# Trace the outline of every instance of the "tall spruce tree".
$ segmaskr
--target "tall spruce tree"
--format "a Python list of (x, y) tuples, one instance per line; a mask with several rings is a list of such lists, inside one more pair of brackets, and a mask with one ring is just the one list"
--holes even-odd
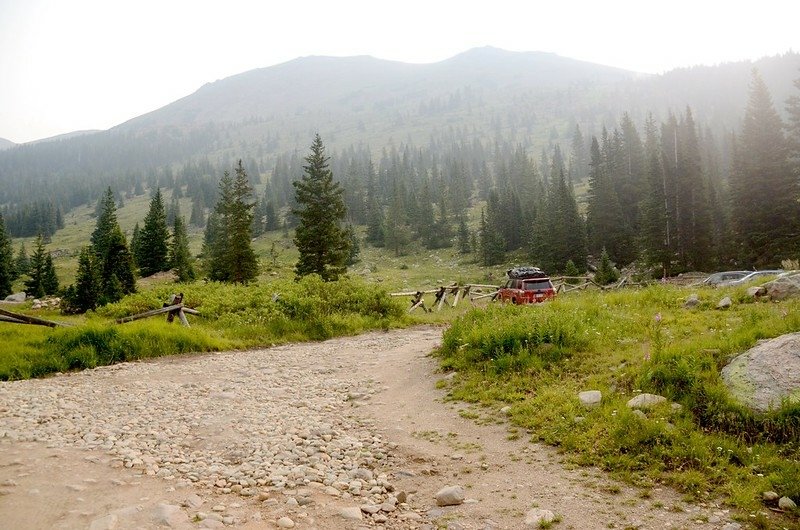
[(643, 203), (641, 209), (641, 245), (647, 265), (658, 266), (660, 275), (669, 276), (672, 268), (671, 263), (670, 241), (671, 229), (666, 200), (665, 177), (661, 160), (661, 150), (659, 144), (658, 130), (654, 119), (651, 113), (645, 124), (645, 191)]
[(90, 247), (84, 247), (81, 251), (79, 256), (77, 273), (75, 284), (67, 287), (62, 304), (63, 311), (69, 313), (83, 313), (87, 311), (96, 309), (100, 303), (101, 292), (100, 275), (96, 265), (98, 261)]
[(192, 258), (189, 249), (188, 237), (184, 221), (180, 215), (174, 218), (173, 227), (173, 232), (169, 258), (170, 266), (176, 273), (178, 282), (185, 282), (194, 281), (196, 274), (192, 262)]
[(216, 281), (246, 283), (256, 278), (258, 271), (258, 262), (251, 244), (252, 221), (255, 204), (252, 199), (253, 192), (248, 180), (247, 174), (240, 159), (235, 169), (235, 177), (231, 177), (229, 172), (225, 171), (219, 183), (219, 197), (212, 214), (208, 219), (204, 240), (203, 255), (206, 261), (209, 278)]
[(27, 274), (29, 270), (30, 266), (30, 261), (24, 242), (20, 244), (17, 255), (15, 259), (15, 268), (17, 277)]
[(108, 246), (108, 241), (118, 223), (116, 215), (116, 203), (113, 192), (109, 186), (104, 195), (99, 199), (96, 210), (97, 218), (96, 226), (91, 237), (91, 245), (96, 255), (102, 259), (106, 255)]
[(731, 195), (733, 214), (733, 224), (740, 257), (744, 266), (778, 266), (783, 259), (796, 258), (800, 247), (800, 207), (797, 175), (792, 172), (789, 160), (789, 147), (783, 133), (783, 124), (773, 105), (768, 89), (758, 73), (754, 71), (750, 88), (749, 99), (731, 181)]
[(58, 291), (58, 281), (52, 259), (49, 253), (45, 250), (43, 237), (40, 234), (35, 241), (35, 245), (34, 252), (31, 258), (31, 265), (29, 274), (30, 278), (25, 284), (26, 291), (29, 295), (39, 298), (49, 295), (54, 294)]
[[(596, 256), (605, 248), (613, 260), (620, 261), (626, 263), (633, 259), (631, 229), (626, 223), (615, 188), (611, 179), (605, 157), (600, 150), (599, 142), (593, 136), (590, 151), (589, 196), (587, 215), (587, 225), (589, 248)], [(610, 143), (604, 139), (604, 144)]]
[(293, 182), (297, 207), (293, 212), (300, 220), (293, 239), (301, 255), (294, 269), (298, 277), (314, 273), (318, 274), (325, 280), (335, 280), (346, 271), (350, 243), (345, 229), (340, 226), (346, 214), (342, 191), (338, 183), (333, 181), (333, 174), (329, 167), (329, 158), (325, 156), (322, 140), (317, 133), (311, 146), (311, 152), (305, 159), (304, 174), (301, 180)]
[(11, 240), (6, 231), (5, 222), (2, 215), (0, 213), (0, 300), (11, 293), (13, 280), (17, 277), (16, 266), (13, 257), (13, 250)]
[(128, 247), (126, 239), (119, 226), (116, 225), (107, 239), (105, 255), (101, 257), (99, 264), (101, 289), (100, 304), (102, 305), (120, 300), (123, 296), (135, 292), (136, 286), (134, 271), (134, 262), (133, 257)]
[(149, 276), (158, 272), (169, 270), (168, 252), (170, 235), (167, 226), (165, 209), (160, 188), (157, 188), (150, 203), (149, 210), (144, 220), (143, 226), (138, 234), (139, 238), (137, 242), (135, 260), (143, 277)]

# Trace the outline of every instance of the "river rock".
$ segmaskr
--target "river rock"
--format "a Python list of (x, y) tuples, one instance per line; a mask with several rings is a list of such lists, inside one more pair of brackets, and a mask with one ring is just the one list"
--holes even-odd
[(447, 486), (441, 489), (434, 495), (438, 506), (446, 506), (459, 505), (463, 503), (465, 499), (465, 493), (463, 487), (457, 485), (455, 486)]
[(285, 516), (280, 518), (279, 518), (276, 523), (278, 527), (283, 528), (294, 528), (295, 524), (293, 520), (290, 518)]
[(665, 397), (658, 395), (646, 393), (642, 393), (629, 400), (627, 406), (634, 409), (648, 409), (666, 401)]
[(718, 303), (716, 307), (718, 309), (727, 309), (731, 307), (732, 305), (732, 301), (730, 297), (728, 296), (723, 297)]
[(601, 391), (597, 390), (588, 390), (588, 391), (579, 392), (578, 396), (581, 403), (584, 407), (591, 408), (597, 407), (601, 403), (602, 397)]
[(339, 513), (341, 517), (347, 520), (358, 521), (362, 520), (362, 515), (360, 507), (356, 506), (357, 507), (350, 507), (342, 508)]
[(785, 510), (792, 510), (797, 507), (796, 503), (790, 498), (785, 496), (778, 499), (778, 508)]
[(691, 293), (687, 298), (684, 303), (684, 308), (692, 308), (697, 306), (700, 302), (699, 296), (695, 293)]
[(552, 523), (555, 518), (553, 511), (538, 508), (534, 508), (525, 513), (524, 524), (526, 526), (530, 526), (538, 528), (543, 524)]

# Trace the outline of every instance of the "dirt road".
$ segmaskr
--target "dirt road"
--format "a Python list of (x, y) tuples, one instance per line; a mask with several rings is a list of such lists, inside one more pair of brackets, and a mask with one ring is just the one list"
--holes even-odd
[[(440, 328), (416, 328), (254, 351), (185, 356), (125, 364), (45, 379), (0, 384), (0, 527), (12, 529), (79, 528), (262, 528), (345, 529), (368, 528), (407, 529), (508, 529), (537, 528), (531, 509), (552, 511), (556, 518), (555, 528), (591, 529), (612, 528), (736, 528), (720, 507), (687, 505), (670, 489), (655, 489), (648, 499), (594, 469), (568, 469), (553, 449), (508, 436), (510, 429), (500, 411), (487, 411), (494, 421), (477, 423), (463, 416), (467, 405), (444, 402), (435, 360), (428, 356), (441, 339)], [(438, 507), (434, 495), (445, 486), (462, 486), (466, 501), (456, 506)]]

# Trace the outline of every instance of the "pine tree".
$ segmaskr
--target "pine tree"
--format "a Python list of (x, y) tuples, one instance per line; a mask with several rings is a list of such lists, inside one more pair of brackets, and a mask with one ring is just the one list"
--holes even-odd
[(459, 217), (457, 237), (457, 244), (459, 253), (463, 254), (467, 254), (471, 252), (470, 237), (470, 232), (469, 232), (464, 214), (460, 214)]
[(789, 160), (789, 147), (782, 131), (783, 125), (774, 107), (768, 90), (758, 73), (754, 71), (737, 157), (731, 179), (731, 198), (733, 206), (733, 224), (742, 262), (746, 266), (766, 267), (779, 265), (782, 259), (796, 258), (800, 242), (800, 207), (797, 176), (792, 172)]
[(15, 269), (17, 277), (27, 274), (29, 270), (30, 266), (30, 261), (25, 247), (24, 242), (20, 244), (17, 255), (15, 259)]
[(194, 226), (202, 228), (205, 227), (205, 208), (203, 199), (201, 194), (199, 194), (194, 197), (192, 205), (192, 209), (189, 223)]
[(189, 250), (188, 237), (185, 225), (182, 218), (179, 216), (174, 219), (173, 228), (172, 241), (170, 247), (169, 261), (171, 268), (175, 270), (178, 282), (188, 282), (195, 280), (195, 272), (193, 267), (191, 254)]
[(359, 254), (360, 256), (360, 245), (358, 237), (355, 229), (352, 224), (348, 224), (346, 228), (346, 233), (350, 244), (350, 248), (347, 261), (347, 265), (350, 266), (360, 261)]
[(96, 227), (91, 236), (91, 245), (96, 255), (102, 258), (107, 254), (108, 245), (108, 241), (118, 223), (116, 215), (116, 204), (114, 198), (114, 194), (109, 186), (104, 195), (98, 202), (96, 211), (97, 215)]
[(558, 175), (551, 180), (550, 189), (543, 215), (538, 222), (543, 230), (540, 234), (541, 245), (538, 259), (539, 263), (548, 270), (561, 271), (568, 260), (580, 267), (585, 268), (587, 259), (585, 228), (584, 223), (578, 211), (578, 207), (571, 188), (566, 181), (563, 169), (560, 169)]
[(44, 274), (42, 280), (42, 287), (46, 295), (53, 295), (57, 293), (59, 289), (59, 283), (51, 254), (48, 252), (45, 257)]
[(671, 273), (671, 226), (668, 214), (665, 176), (661, 160), (661, 152), (656, 125), (652, 115), (649, 115), (645, 125), (645, 197), (641, 209), (641, 245), (646, 263), (651, 266), (658, 266), (662, 275), (668, 277)]
[(497, 265), (503, 261), (505, 257), (505, 253), (506, 243), (503, 237), (501, 227), (501, 208), (499, 199), (495, 191), (491, 191), (488, 198), (486, 208), (481, 212), (480, 235), (481, 259), (485, 266)]
[(128, 247), (126, 239), (119, 226), (116, 225), (106, 240), (107, 244), (106, 253), (99, 261), (101, 292), (100, 301), (101, 305), (118, 301), (125, 295), (135, 292), (134, 259)]
[[(45, 279), (49, 274), (47, 259), (49, 255), (45, 250), (43, 238), (40, 234), (36, 239), (34, 245), (34, 251), (31, 260), (31, 265), (29, 274), (30, 278), (25, 284), (25, 289), (27, 294), (36, 298), (42, 298), (47, 294), (45, 288)], [(52, 266), (52, 259), (49, 264)]]
[(131, 238), (130, 248), (134, 261), (135, 267), (138, 267), (138, 263), (141, 255), (142, 255), (141, 238), (141, 232), (138, 221), (134, 227)]
[(379, 248), (385, 246), (385, 222), (382, 208), (373, 197), (369, 199), (367, 207), (367, 231), (365, 240), (373, 246)]
[(137, 245), (136, 262), (143, 277), (149, 276), (158, 272), (169, 270), (168, 250), (169, 246), (168, 242), (170, 236), (167, 226), (165, 210), (160, 188), (157, 188), (150, 203), (149, 210), (144, 220), (144, 224), (140, 231)]
[(13, 250), (11, 240), (6, 231), (5, 222), (2, 215), (0, 213), (0, 299), (4, 298), (12, 292), (12, 282), (17, 276), (16, 266), (13, 257)]
[[(593, 137), (590, 150), (591, 156), (589, 179), (589, 197), (587, 213), (587, 225), (589, 248), (592, 252), (597, 253), (606, 248), (612, 259), (628, 262), (633, 260), (634, 256), (631, 248), (632, 236), (630, 227), (626, 224), (617, 194), (610, 176), (606, 161), (611, 153), (602, 154), (597, 139)], [(603, 143), (610, 145), (610, 140), (604, 139)]]
[(87, 311), (96, 309), (99, 304), (101, 294), (100, 275), (96, 265), (97, 261), (91, 248), (89, 247), (83, 247), (79, 256), (78, 267), (75, 284), (67, 287), (62, 304), (62, 310), (67, 313), (83, 313)]
[(317, 133), (311, 147), (311, 152), (305, 159), (304, 174), (301, 180), (293, 182), (297, 207), (293, 212), (300, 220), (293, 239), (301, 255), (294, 269), (298, 277), (313, 273), (319, 274), (324, 280), (335, 280), (346, 271), (346, 263), (350, 249), (346, 232), (340, 225), (346, 214), (342, 191), (338, 183), (333, 181), (333, 175), (328, 164), (329, 158), (325, 156), (322, 140)]
[(254, 279), (258, 273), (257, 259), (251, 245), (251, 234), (254, 203), (252, 199), (252, 190), (245, 170), (240, 160), (235, 170), (235, 178), (226, 170), (219, 182), (219, 197), (211, 216), (209, 216), (204, 237), (203, 255), (206, 260), (206, 267), (210, 279), (217, 281), (246, 283)]
[(619, 273), (611, 261), (608, 253), (604, 248), (601, 253), (601, 263), (594, 277), (595, 282), (601, 285), (606, 285), (615, 282), (619, 279)]

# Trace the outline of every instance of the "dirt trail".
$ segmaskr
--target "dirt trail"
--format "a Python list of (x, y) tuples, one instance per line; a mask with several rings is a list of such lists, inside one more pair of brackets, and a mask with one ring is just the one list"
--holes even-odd
[[(340, 415), (354, 418), (392, 447), (389, 455), (375, 464), (375, 473), (387, 473), (396, 492), (408, 493), (408, 506), (389, 514), (385, 524), (367, 516), (359, 522), (342, 519), (340, 508), (362, 504), (359, 498), (333, 497), (316, 490), (310, 492), (311, 505), (287, 506), (284, 499), (295, 492), (273, 492), (260, 498), (221, 493), (218, 489), (144, 475), (142, 469), (128, 469), (102, 449), (62, 448), (35, 441), (20, 441), (3, 434), (3, 419), (16, 404), (0, 392), (0, 527), (12, 529), (77, 528), (109, 529), (114, 528), (202, 527), (277, 528), (276, 521), (283, 515), (291, 518), (295, 528), (342, 530), (360, 528), (488, 530), (535, 528), (524, 524), (526, 512), (534, 506), (552, 511), (562, 520), (553, 527), (579, 529), (624, 528), (722, 528), (729, 520), (728, 513), (716, 507), (687, 505), (670, 489), (653, 490), (651, 498), (640, 499), (639, 492), (616, 483), (597, 470), (565, 468), (555, 450), (522, 439), (508, 440), (508, 424), (479, 425), (458, 413), (467, 406), (443, 402), (445, 391), (436, 389), (436, 381), (442, 378), (429, 354), (441, 339), (441, 328), (418, 328), (337, 339), (323, 343), (282, 346), (279, 353), (286, 359), (318, 359), (316, 366), (308, 366), (329, 381), (364, 385), (365, 379), (374, 381), (369, 392), (355, 392), (341, 403)], [(135, 390), (152, 379), (177, 385), (198, 384), (199, 364), (210, 356), (181, 356), (60, 377), (89, 378), (100, 393), (106, 388)], [(213, 354), (215, 376), (228, 384), (245, 383), (246, 375), (233, 361), (248, 355), (261, 364), (278, 350)], [(447, 485), (462, 485), (468, 501), (458, 507), (436, 508), (434, 492)], [(185, 508), (177, 515), (162, 506), (178, 506), (194, 495), (204, 504)], [(23, 390), (49, 385), (47, 379), (14, 387)], [(198, 522), (197, 511), (219, 514)]]

